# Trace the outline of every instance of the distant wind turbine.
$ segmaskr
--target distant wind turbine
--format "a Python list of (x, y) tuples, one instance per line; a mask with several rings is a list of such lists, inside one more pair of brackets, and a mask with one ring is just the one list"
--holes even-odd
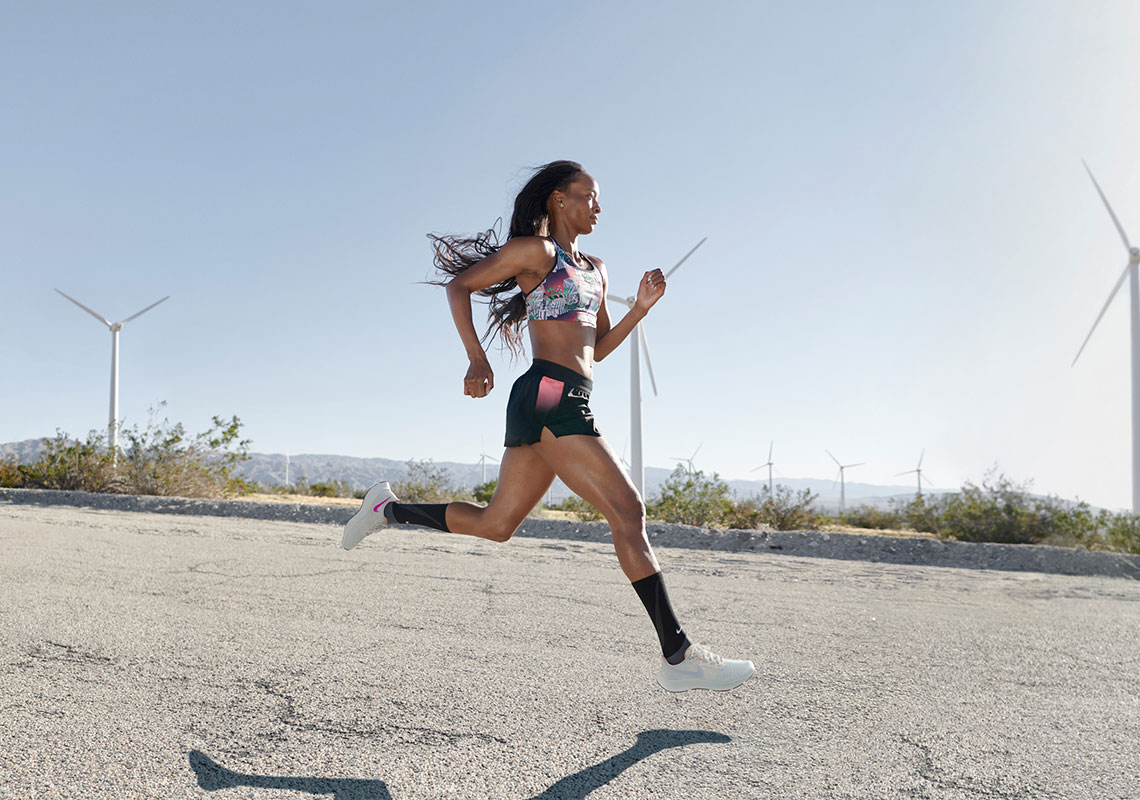
[(760, 469), (767, 467), (768, 471), (768, 487), (769, 495), (771, 495), (773, 490), (772, 481), (772, 471), (774, 464), (772, 458), (774, 441), (770, 441), (770, 449), (767, 463), (759, 466), (749, 472), (754, 472)]
[[(630, 343), (631, 357), (631, 427), (632, 447), (630, 476), (640, 495), (645, 498), (644, 471), (642, 441), (640, 349), (644, 348), (646, 364), (654, 394), (658, 394), (648, 352), (647, 340), (641, 322), (636, 327), (636, 335), (631, 337)], [(669, 278), (708, 238), (706, 236), (664, 275)], [(637, 296), (624, 297), (608, 294), (607, 299), (633, 308)]]
[(1131, 346), (1132, 430), (1132, 505), (1134, 514), (1140, 514), (1140, 269), (1140, 248), (1131, 244), (1121, 224), (1087, 164), (1082, 161), (1124, 244), (1129, 256), (1128, 262), (1117, 281), (1085, 340), (1073, 361), (1073, 367), (1126, 278), (1130, 276)]
[[(920, 458), (916, 469), (908, 471), (897, 473), (895, 477), (910, 474), (917, 474), (917, 483), (918, 489), (917, 494), (921, 496), (922, 492), (923, 473), (922, 466), (925, 451), (924, 448), (920, 454)], [(928, 485), (933, 484), (930, 480), (926, 479)]]
[(109, 328), (112, 336), (112, 352), (110, 402), (108, 432), (109, 445), (113, 464), (117, 456), (118, 428), (118, 369), (119, 333), (123, 326), (166, 300), (169, 296), (163, 298), (121, 321), (113, 323), (73, 298), (59, 290), (55, 289), (61, 295), (94, 317)]
[(676, 460), (687, 464), (687, 472), (691, 475), (695, 473), (694, 460), (697, 454), (703, 445), (702, 441), (698, 446), (691, 457), (686, 458), (670, 457), (672, 460)]
[(481, 453), (480, 458), (480, 462), (482, 469), (482, 483), (487, 483), (486, 468), (486, 461), (489, 460), (498, 463), (498, 460), (491, 456), (485, 453)]
[(845, 469), (863, 465), (866, 463), (862, 462), (852, 464), (844, 465), (840, 463), (830, 451), (825, 449), (828, 454), (839, 467), (838, 478), (841, 488), (841, 496), (839, 509), (841, 513), (845, 507)]

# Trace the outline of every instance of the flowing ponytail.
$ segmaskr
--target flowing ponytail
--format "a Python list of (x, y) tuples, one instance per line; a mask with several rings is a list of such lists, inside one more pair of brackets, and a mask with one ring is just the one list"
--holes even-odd
[[(491, 228), (472, 237), (428, 234), (434, 251), (433, 266), (447, 276), (454, 277), (496, 252), (509, 240), (521, 236), (549, 236), (549, 220), (546, 202), (555, 190), (565, 190), (570, 183), (586, 172), (580, 163), (560, 159), (539, 168), (516, 197), (506, 240), (501, 240), (500, 227), (502, 218)], [(489, 324), (482, 341), (501, 335), (504, 344), (515, 356), (522, 352), (521, 328), (526, 316), (525, 300), (522, 291), (511, 292), (518, 288), (517, 281), (512, 277), (476, 293), (487, 298), (489, 309)], [(448, 279), (429, 281), (437, 285), (446, 285)]]

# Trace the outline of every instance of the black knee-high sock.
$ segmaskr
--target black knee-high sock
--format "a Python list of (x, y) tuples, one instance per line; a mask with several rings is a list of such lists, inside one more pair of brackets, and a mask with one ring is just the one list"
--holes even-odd
[(445, 511), (448, 504), (417, 504), (390, 502), (384, 507), (383, 512), (388, 521), (429, 527), (446, 532), (450, 532), (446, 524)]
[(664, 658), (671, 664), (679, 664), (684, 658), (685, 652), (691, 643), (683, 631), (672, 609), (665, 587), (661, 573), (657, 572), (646, 578), (631, 583), (650, 616), (656, 629)]

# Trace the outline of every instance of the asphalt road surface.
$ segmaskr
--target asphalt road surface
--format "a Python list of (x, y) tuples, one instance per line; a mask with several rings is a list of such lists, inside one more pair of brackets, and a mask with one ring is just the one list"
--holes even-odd
[(0, 504), (0, 796), (7, 798), (334, 798), (338, 800), (634, 798), (1140, 798), (1140, 583), (1128, 580), (839, 561), (778, 555), (658, 548), (675, 606), (690, 636), (729, 656), (755, 660), (758, 675), (735, 692), (669, 695), (654, 683), (658, 654), (650, 622), (607, 544), (522, 539), (499, 545), (442, 533), (406, 530), (378, 534), (349, 554), (337, 548), (339, 529), (323, 525)]

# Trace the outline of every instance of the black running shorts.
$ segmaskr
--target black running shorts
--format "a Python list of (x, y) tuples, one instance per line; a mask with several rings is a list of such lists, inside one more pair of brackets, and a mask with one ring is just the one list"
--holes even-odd
[(505, 446), (510, 447), (533, 444), (541, 440), (542, 428), (548, 428), (555, 436), (578, 435), (600, 436), (588, 403), (592, 386), (591, 380), (567, 367), (541, 359), (534, 359), (531, 368), (513, 384), (507, 406)]

